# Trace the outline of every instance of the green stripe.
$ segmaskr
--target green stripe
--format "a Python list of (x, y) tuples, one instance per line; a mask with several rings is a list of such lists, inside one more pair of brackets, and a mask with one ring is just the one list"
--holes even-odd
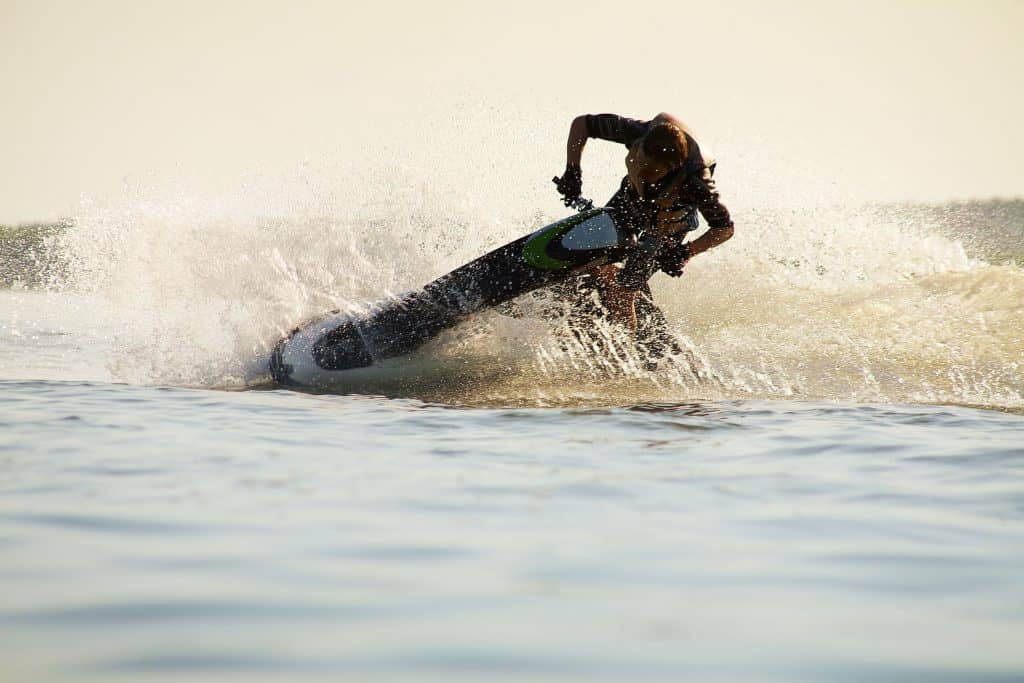
[(594, 209), (576, 215), (553, 224), (539, 231), (524, 244), (523, 251), (523, 258), (531, 266), (545, 270), (559, 270), (573, 265), (574, 263), (553, 258), (547, 254), (547, 246), (553, 240), (561, 237), (571, 229), (586, 220), (600, 213), (604, 209)]

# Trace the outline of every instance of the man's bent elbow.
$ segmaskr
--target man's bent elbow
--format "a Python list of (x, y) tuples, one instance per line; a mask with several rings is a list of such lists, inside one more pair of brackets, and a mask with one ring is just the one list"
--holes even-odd
[(721, 244), (732, 238), (734, 234), (734, 227), (733, 223), (713, 230), (713, 234), (715, 235), (717, 243)]

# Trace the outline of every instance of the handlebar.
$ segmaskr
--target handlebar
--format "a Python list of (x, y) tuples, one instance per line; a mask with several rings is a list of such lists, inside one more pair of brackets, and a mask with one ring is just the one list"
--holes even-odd
[[(574, 209), (578, 212), (586, 211), (594, 208), (594, 204), (592, 200), (582, 197), (577, 197), (571, 200), (563, 198), (563, 202), (566, 206)], [(552, 179), (552, 183), (558, 184), (561, 179), (557, 176)]]

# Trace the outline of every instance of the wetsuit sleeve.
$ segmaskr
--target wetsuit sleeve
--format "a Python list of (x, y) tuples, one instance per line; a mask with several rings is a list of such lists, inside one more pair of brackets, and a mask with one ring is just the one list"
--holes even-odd
[(648, 123), (643, 121), (606, 113), (604, 114), (591, 114), (586, 116), (587, 133), (588, 137), (602, 139), (627, 145), (631, 144), (645, 133)]
[(715, 188), (715, 184), (709, 173), (705, 173), (703, 177), (693, 176), (687, 179), (681, 193), (698, 209), (711, 229), (720, 229), (734, 226), (729, 211), (720, 201), (718, 192)]

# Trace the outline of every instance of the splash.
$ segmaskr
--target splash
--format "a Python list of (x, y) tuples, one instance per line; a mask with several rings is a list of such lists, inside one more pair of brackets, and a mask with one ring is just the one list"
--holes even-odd
[[(985, 254), (965, 251), (970, 235), (950, 235), (918, 211), (897, 207), (866, 207), (824, 203), (799, 209), (753, 205), (741, 196), (729, 199), (738, 228), (732, 242), (693, 261), (683, 279), (656, 276), (651, 285), (673, 328), (680, 351), (653, 367), (629, 352), (619, 330), (598, 324), (596, 338), (607, 340), (605, 350), (567, 343), (557, 323), (529, 310), (521, 318), (488, 313), (442, 335), (411, 358), (407, 380), (397, 387), (370, 387), (366, 390), (462, 403), (551, 405), (749, 398), (798, 398), (893, 402), (949, 402), (1012, 407), (1024, 406), (1024, 338), (1024, 272), (1017, 264), (988, 262)], [(133, 383), (232, 388), (266, 382), (265, 362), (271, 346), (293, 326), (328, 309), (348, 309), (419, 286), (486, 251), (564, 215), (555, 208), (531, 210), (524, 187), (518, 189), (519, 206), (485, 201), (492, 194), (446, 184), (435, 171), (379, 162), (348, 167), (304, 165), (288, 176), (258, 176), (206, 194), (182, 185), (131, 186), (117, 202), (84, 202), (69, 228), (51, 240), (50, 286), (57, 291), (87, 293), (104, 308), (112, 378)], [(1024, 225), (1022, 203), (1011, 203), (1012, 232)]]

